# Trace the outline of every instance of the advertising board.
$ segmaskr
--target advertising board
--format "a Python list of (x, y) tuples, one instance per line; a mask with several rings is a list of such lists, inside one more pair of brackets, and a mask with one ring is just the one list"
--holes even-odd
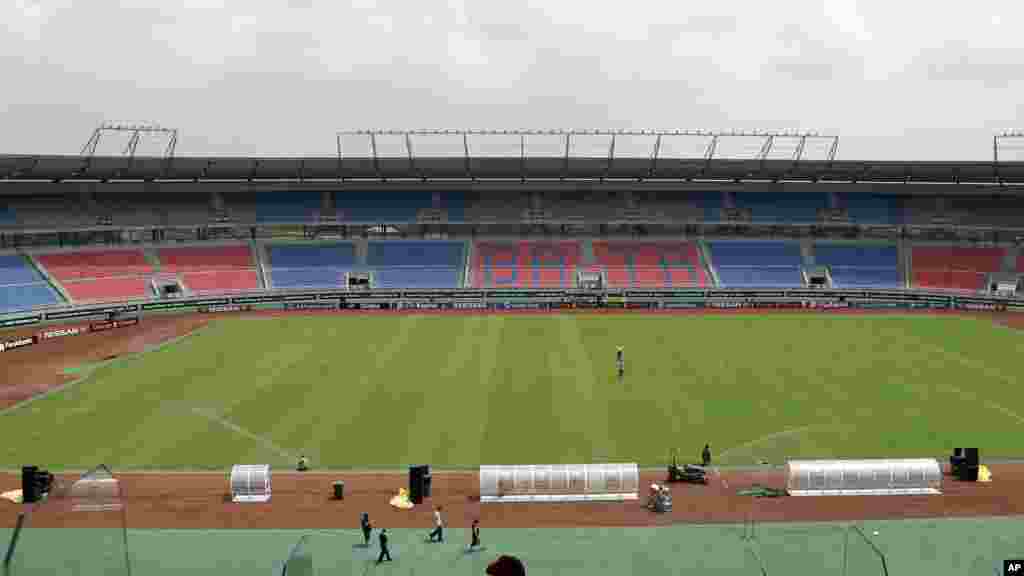
[(286, 310), (332, 310), (340, 308), (338, 301), (316, 301), (314, 302), (288, 302), (284, 303), (283, 308)]
[(218, 298), (216, 299), (207, 299), (185, 300), (165, 301), (145, 303), (142, 306), (142, 310), (147, 311), (172, 310), (176, 309), (195, 308), (214, 306), (224, 306), (229, 304), (228, 298)]
[(77, 327), (70, 327), (66, 328), (61, 328), (43, 331), (38, 334), (38, 340), (45, 340), (62, 337), (79, 335), (87, 331), (87, 328)]
[(0, 327), (6, 328), (9, 327), (25, 326), (38, 323), (42, 321), (42, 315), (33, 315), (22, 317), (0, 320)]
[(46, 320), (57, 320), (79, 318), (86, 318), (100, 316), (105, 316), (112, 313), (132, 313), (140, 311), (139, 305), (127, 305), (123, 306), (112, 306), (82, 309), (69, 310), (50, 312), (45, 313)]
[(202, 313), (214, 313), (237, 312), (246, 312), (251, 310), (251, 306), (247, 305), (231, 304), (226, 305), (206, 306), (199, 307), (199, 311)]
[(131, 326), (139, 324), (139, 318), (127, 318), (123, 319), (92, 323), (89, 327), (90, 332), (96, 332)]

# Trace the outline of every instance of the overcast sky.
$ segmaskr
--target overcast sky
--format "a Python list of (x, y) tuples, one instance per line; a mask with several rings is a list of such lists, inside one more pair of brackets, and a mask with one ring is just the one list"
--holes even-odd
[[(433, 1), (429, 0), (1, 0), (0, 5), (0, 153), (76, 153), (102, 121), (148, 121), (181, 130), (177, 155), (327, 155), (335, 153), (335, 130), (355, 128), (617, 128), (764, 130), (799, 130), (841, 135), (839, 159), (926, 160), (991, 160), (993, 133), (1024, 126), (1024, 3), (1019, 1), (868, 0), (695, 2), (662, 0)], [(111, 138), (99, 151), (115, 152), (120, 144)], [(158, 141), (141, 145), (139, 151), (159, 152)]]

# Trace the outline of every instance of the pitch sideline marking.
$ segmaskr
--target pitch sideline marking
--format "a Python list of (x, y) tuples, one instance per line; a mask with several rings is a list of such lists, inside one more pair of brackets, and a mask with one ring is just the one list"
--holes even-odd
[(171, 346), (201, 333), (209, 327), (212, 323), (185, 334), (170, 339), (136, 353), (120, 356), (114, 359), (89, 366), (79, 378), (26, 399), (18, 403), (0, 410), (0, 416), (6, 415), (29, 405), (35, 402), (73, 388), (89, 380), (98, 370), (111, 366), (115, 366), (121, 363), (139, 358), (145, 355)]
[(194, 414), (205, 418), (220, 425), (225, 428), (242, 436), (255, 441), (279, 455), (289, 460), (297, 460), (298, 457), (290, 453), (274, 443), (267, 438), (260, 436), (229, 421), (212, 411), (200, 409), (194, 406), (190, 411)]
[[(792, 428), (772, 433), (733, 447), (722, 452), (719, 456), (720, 459), (726, 454), (746, 447), (755, 445), (763, 441), (772, 439), (778, 437), (794, 434), (815, 427), (811, 425)], [(728, 484), (718, 467), (713, 468), (715, 473), (719, 478), (724, 488), (728, 490)]]
[(744, 448), (758, 444), (764, 441), (783, 436), (794, 434), (815, 427), (812, 425), (807, 425), (801, 427), (791, 428), (769, 434), (747, 442), (740, 444), (722, 452), (719, 456), (719, 458), (723, 458), (728, 453)]

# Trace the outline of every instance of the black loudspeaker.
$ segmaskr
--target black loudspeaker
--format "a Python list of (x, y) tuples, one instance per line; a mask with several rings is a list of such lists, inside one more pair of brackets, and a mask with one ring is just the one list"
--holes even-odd
[(421, 504), (424, 497), (429, 497), (429, 483), (430, 481), (429, 466), (423, 465), (409, 467), (409, 493), (410, 501), (414, 504)]
[(964, 466), (965, 476), (961, 479), (968, 482), (977, 482), (979, 477), (979, 467), (975, 466)]
[(956, 449), (953, 457), (950, 458), (953, 473), (956, 478), (962, 481), (975, 482), (978, 480), (980, 463), (979, 448), (966, 448), (964, 449)]
[(37, 481), (38, 467), (34, 466), (24, 466), (22, 469), (22, 491), (24, 503), (33, 503), (38, 501), (40, 497), (39, 485)]

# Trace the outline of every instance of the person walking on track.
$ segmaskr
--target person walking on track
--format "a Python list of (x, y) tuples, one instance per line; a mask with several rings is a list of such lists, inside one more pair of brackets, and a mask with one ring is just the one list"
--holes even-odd
[(470, 549), (478, 548), (481, 546), (480, 539), (479, 519), (475, 519), (472, 523), (471, 532), (471, 538)]
[(435, 508), (434, 517), (435, 528), (429, 535), (429, 542), (443, 542), (443, 522), (441, 514), (442, 508), (439, 506)]
[(387, 542), (388, 544), (387, 530), (382, 528), (379, 535), (380, 553), (377, 560), (378, 565), (386, 559), (388, 561), (392, 561)]
[(372, 526), (369, 520), (368, 513), (363, 512), (360, 519), (360, 524), (364, 538), (364, 545), (368, 548), (372, 529)]

